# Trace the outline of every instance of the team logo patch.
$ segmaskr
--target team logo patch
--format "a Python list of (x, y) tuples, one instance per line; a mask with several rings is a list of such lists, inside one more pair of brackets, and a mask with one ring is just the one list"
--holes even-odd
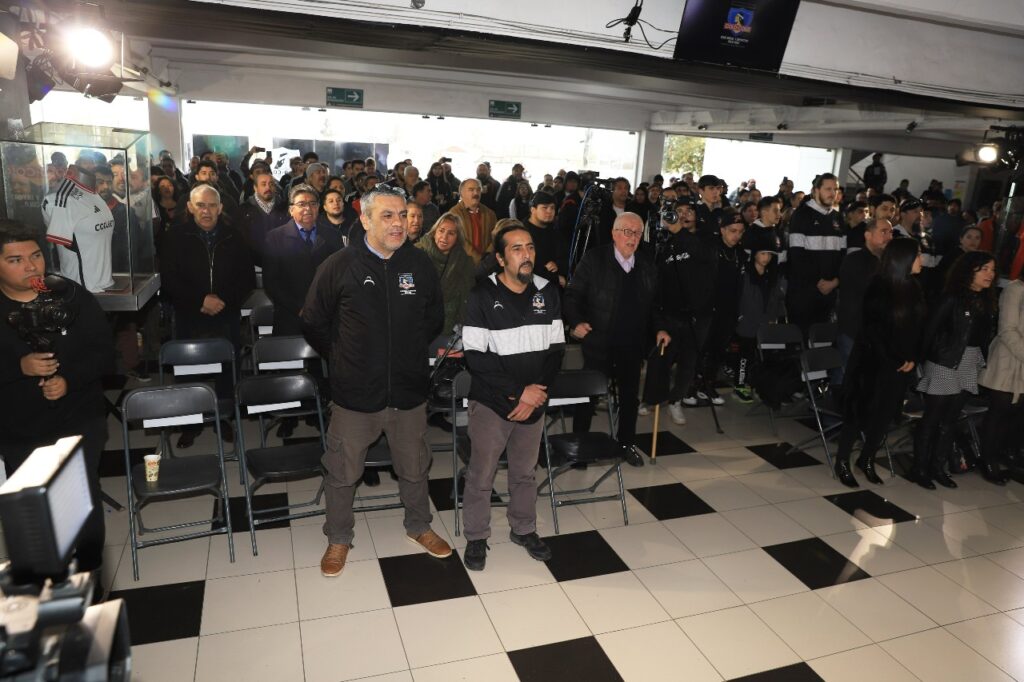
[(546, 311), (546, 306), (544, 296), (542, 293), (538, 292), (533, 296), (531, 304), (535, 314), (544, 314)]
[(364, 286), (368, 284), (371, 285), (375, 286), (375, 282), (371, 276), (367, 275), (363, 281)]
[(737, 8), (730, 8), (724, 28), (734, 36), (739, 37), (748, 34), (752, 31), (753, 15), (753, 11), (749, 9)]
[(415, 295), (416, 292), (414, 278), (412, 273), (400, 273), (398, 276), (398, 286), (402, 295)]

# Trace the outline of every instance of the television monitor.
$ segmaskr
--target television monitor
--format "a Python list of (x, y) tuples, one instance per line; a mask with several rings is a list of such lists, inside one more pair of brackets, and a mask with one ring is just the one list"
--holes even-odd
[(800, 0), (686, 0), (674, 54), (675, 59), (778, 72), (781, 65), (795, 19)]

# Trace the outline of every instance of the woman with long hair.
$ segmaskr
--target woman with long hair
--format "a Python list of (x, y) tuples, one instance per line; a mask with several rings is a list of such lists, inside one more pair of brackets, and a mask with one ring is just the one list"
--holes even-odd
[(176, 184), (169, 178), (164, 176), (157, 181), (152, 192), (154, 204), (158, 209), (162, 229), (169, 229), (175, 217), (175, 212), (179, 199), (179, 194)]
[(509, 217), (524, 222), (528, 220), (530, 216), (530, 203), (533, 192), (528, 180), (520, 180), (517, 184), (516, 193), (509, 205)]
[(462, 222), (459, 216), (451, 213), (446, 213), (437, 220), (428, 232), (417, 241), (415, 246), (425, 251), (433, 263), (440, 277), (445, 313), (443, 333), (450, 334), (455, 324), (461, 323), (464, 317), (468, 294), (474, 283), (475, 265), (472, 258), (464, 249), (462, 243)]
[(453, 194), (454, 190), (450, 184), (445, 173), (444, 165), (439, 161), (433, 163), (430, 167), (426, 180), (430, 185), (432, 192), (432, 200), (439, 208), (443, 212), (452, 205)]
[(869, 482), (878, 485), (883, 482), (875, 471), (874, 458), (885, 437), (889, 424), (899, 414), (905, 394), (912, 381), (920, 344), (920, 332), (926, 311), (923, 293), (915, 277), (921, 271), (922, 263), (918, 243), (911, 239), (893, 240), (884, 250), (878, 270), (868, 285), (863, 302), (863, 323), (853, 348), (843, 382), (843, 405), (844, 417), (834, 469), (839, 480), (848, 487), (859, 487), (850, 467), (850, 458), (853, 446), (858, 437), (863, 437), (863, 445), (856, 464)]
[(989, 349), (987, 366), (979, 378), (979, 384), (989, 390), (990, 403), (982, 424), (982, 459), (978, 467), (986, 481), (1005, 486), (1008, 476), (1001, 468), (999, 461), (1009, 433), (1024, 420), (1024, 271), (1020, 276), (1004, 288), (999, 300), (999, 313), (998, 332)]
[(918, 388), (924, 395), (924, 412), (915, 434), (913, 480), (926, 489), (935, 489), (935, 482), (948, 488), (956, 488), (957, 484), (943, 469), (952, 451), (951, 429), (959, 417), (968, 394), (978, 395), (978, 377), (985, 364), (985, 355), (996, 329), (997, 300), (992, 285), (996, 275), (994, 258), (989, 252), (966, 252), (951, 266), (942, 296), (929, 318), (924, 334), (925, 346), (923, 356), (926, 361)]

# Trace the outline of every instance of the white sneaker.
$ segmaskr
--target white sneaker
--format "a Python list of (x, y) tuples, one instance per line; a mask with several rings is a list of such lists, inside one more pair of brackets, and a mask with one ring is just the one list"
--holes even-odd
[(698, 405), (699, 400), (697, 394), (692, 394), (683, 398), (681, 402), (686, 405), (692, 407)]
[(725, 401), (718, 392), (717, 390), (709, 389), (710, 393), (709, 397), (712, 404), (717, 406), (724, 405)]
[(683, 409), (682, 404), (678, 402), (669, 402), (669, 409), (672, 422), (677, 425), (686, 425), (687, 421)]
[(639, 404), (637, 412), (638, 416), (647, 416), (650, 414), (650, 410), (649, 406), (645, 403), (641, 402)]

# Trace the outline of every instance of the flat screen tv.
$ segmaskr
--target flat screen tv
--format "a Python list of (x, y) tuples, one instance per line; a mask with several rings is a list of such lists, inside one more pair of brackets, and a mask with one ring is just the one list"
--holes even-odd
[(799, 5), (800, 0), (686, 0), (674, 54), (674, 59), (778, 72), (784, 55)]

